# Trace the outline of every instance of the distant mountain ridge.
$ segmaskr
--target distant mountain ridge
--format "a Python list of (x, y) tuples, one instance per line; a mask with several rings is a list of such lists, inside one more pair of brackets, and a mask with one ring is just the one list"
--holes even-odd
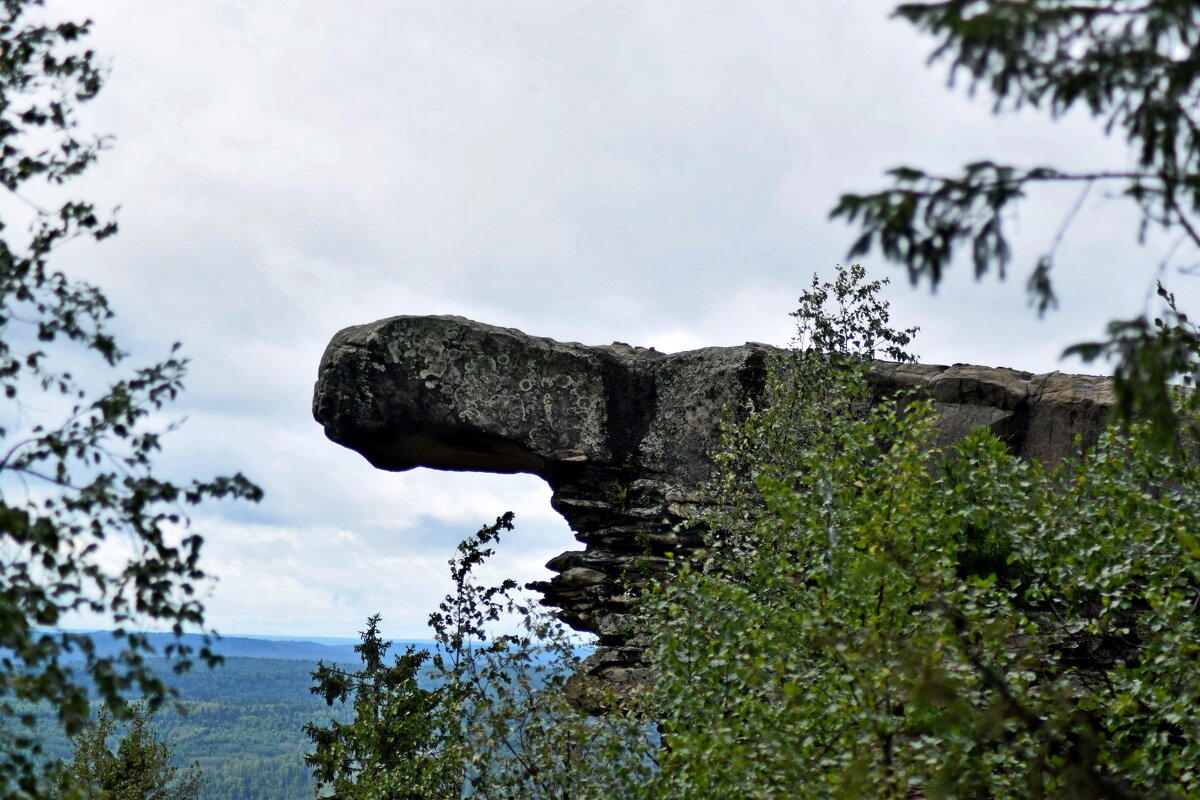
[[(226, 657), (257, 658), (294, 661), (356, 663), (360, 657), (353, 650), (355, 639), (337, 639), (330, 637), (314, 637), (309, 640), (287, 637), (222, 636), (211, 641), (214, 652)], [(148, 633), (149, 641), (160, 656), (168, 645), (181, 643), (197, 649), (204, 645), (204, 636), (197, 634), (185, 634), (178, 639), (171, 633)], [(115, 655), (123, 648), (124, 640), (115, 638), (110, 631), (76, 631), (88, 635), (95, 645), (97, 654), (101, 656)], [(395, 640), (391, 650), (392, 654), (402, 653), (409, 644), (418, 649), (433, 649), (432, 640)], [(75, 654), (65, 660), (81, 660), (81, 655)]]

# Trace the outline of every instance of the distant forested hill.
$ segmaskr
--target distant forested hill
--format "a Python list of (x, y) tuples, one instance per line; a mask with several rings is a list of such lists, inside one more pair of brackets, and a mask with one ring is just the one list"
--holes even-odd
[[(307, 721), (327, 722), (333, 713), (344, 719), (346, 714), (339, 706), (332, 709), (308, 691), (317, 660), (354, 666), (359, 661), (350, 644), (336, 645), (230, 636), (219, 641), (217, 649), (225, 658), (225, 664), (212, 670), (200, 666), (182, 675), (172, 675), (166, 660), (156, 665), (166, 680), (179, 690), (189, 713), (165, 709), (153, 719), (161, 735), (175, 746), (178, 764), (185, 765), (194, 760), (200, 763), (207, 781), (201, 800), (311, 800), (314, 792), (310, 774), (303, 764), (302, 755), (311, 745), (300, 729)], [(58, 733), (47, 711), (34, 708), (49, 758), (71, 758), (71, 744)], [(92, 634), (100, 651), (116, 647), (108, 633)], [(409, 642), (395, 642), (392, 653), (402, 652)], [(412, 642), (422, 649), (432, 646), (427, 642)]]
[[(319, 660), (357, 668), (359, 661), (351, 640), (326, 640), (322, 643), (245, 637), (224, 637), (215, 646), (226, 662), (213, 670), (200, 666), (182, 675), (171, 674), (168, 661), (151, 662), (171, 685), (178, 689), (188, 714), (165, 708), (153, 720), (163, 738), (174, 745), (179, 766), (198, 760), (207, 782), (201, 800), (312, 800), (315, 790), (310, 776), (301, 755), (312, 748), (300, 728), (309, 720), (324, 725), (333, 716), (346, 722), (348, 715), (340, 705), (330, 709), (323, 700), (310, 694), (311, 674)], [(73, 751), (46, 710), (32, 707), (17, 710), (33, 712), (38, 718), (38, 729), (50, 758), (70, 758)], [(92, 633), (98, 651), (111, 653), (118, 645), (109, 633)], [(395, 641), (391, 654), (402, 653), (409, 643), (422, 650), (433, 647), (429, 641)], [(159, 650), (173, 639), (163, 633)], [(590, 648), (579, 647), (579, 656), (586, 656)], [(186, 643), (199, 645), (199, 636)]]

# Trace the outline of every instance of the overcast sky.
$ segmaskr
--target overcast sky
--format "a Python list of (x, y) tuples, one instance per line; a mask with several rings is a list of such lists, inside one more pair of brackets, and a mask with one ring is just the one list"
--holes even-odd
[[(1121, 142), (1105, 140), (1086, 116), (1050, 123), (1034, 115), (995, 118), (986, 99), (947, 89), (944, 69), (924, 65), (932, 44), (889, 16), (884, 0), (755, 2), (518, 0), (505, 3), (391, 0), (380, 2), (50, 0), (50, 7), (81, 9), (96, 21), (91, 43), (111, 64), (110, 82), (84, 117), (89, 128), (115, 136), (115, 147), (75, 186), (77, 194), (120, 209), (121, 234), (103, 245), (73, 244), (59, 262), (108, 291), (124, 344), (145, 362), (181, 339), (193, 363), (186, 394), (175, 410), (187, 423), (168, 440), (164, 468), (183, 476), (242, 470), (267, 490), (261, 506), (221, 505), (195, 515), (208, 570), (219, 577), (207, 602), (210, 623), (223, 633), (354, 636), (370, 613), (381, 612), (389, 637), (426, 637), (425, 618), (448, 587), (445, 563), (458, 539), (511, 508), (519, 528), (502, 545), (494, 569), (523, 581), (546, 578), (545, 560), (577, 545), (536, 477), (414, 472), (386, 474), (325, 439), (309, 408), (318, 360), (330, 336), (341, 327), (399, 314), (457, 314), (554, 338), (600, 344), (618, 340), (668, 351), (752, 341), (786, 344), (795, 300), (815, 272), (827, 277), (843, 258), (854, 231), (826, 218), (840, 191), (883, 188), (882, 171), (902, 163), (947, 170), (985, 155), (1029, 165), (1120, 168), (1130, 164)], [(871, 276), (890, 277), (894, 322), (923, 328), (915, 349), (924, 361), (1101, 373), (1103, 366), (1060, 362), (1063, 347), (1101, 334), (1105, 320), (1144, 309), (1164, 247), (1137, 248), (1135, 220), (1120, 201), (1093, 190), (1062, 243), (1055, 277), (1063, 307), (1040, 321), (1027, 305), (1023, 280), (1076, 201), (1075, 190), (1038, 192), (1010, 223), (1017, 252), (1009, 281), (973, 281), (962, 264), (935, 296), (874, 256), (865, 260)], [(1172, 279), (1181, 296), (1195, 292), (1188, 282)]]

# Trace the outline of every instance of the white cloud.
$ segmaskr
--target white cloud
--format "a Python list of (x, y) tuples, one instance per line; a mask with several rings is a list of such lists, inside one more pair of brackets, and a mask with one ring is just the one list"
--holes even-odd
[[(994, 119), (985, 99), (946, 90), (943, 71), (922, 66), (931, 42), (886, 17), (892, 2), (765, 2), (741, 6), (699, 2), (436, 2), (289, 3), (281, 0), (162, 3), (71, 3), (97, 21), (92, 45), (113, 60), (112, 80), (86, 118), (118, 143), (77, 188), (121, 209), (122, 235), (99, 247), (72, 245), (62, 260), (110, 291), (124, 340), (149, 359), (180, 338), (195, 361), (181, 409), (189, 422), (169, 440), (165, 466), (174, 474), (242, 469), (269, 490), (261, 509), (222, 505), (197, 523), (209, 531), (208, 567), (223, 578), (209, 605), (212, 622), (225, 630), (351, 634), (374, 609), (394, 614), (405, 635), (418, 635), (454, 539), (512, 507), (520, 529), (500, 548), (501, 565), (541, 578), (544, 559), (574, 545), (540, 481), (526, 477), (380, 472), (323, 438), (308, 409), (318, 358), (336, 329), (396, 314), (455, 313), (536, 334), (595, 344), (621, 340), (666, 351), (754, 340), (783, 344), (791, 335), (789, 312), (814, 271), (829, 276), (854, 234), (825, 216), (840, 192), (882, 187), (881, 171), (903, 162), (946, 170), (983, 155), (1082, 166), (1124, 164), (1120, 142), (1103, 141), (1090, 120)], [(1054, 237), (1077, 195), (1055, 189), (1038, 195), (1012, 224), (1018, 245), (1009, 282), (972, 282), (967, 264), (958, 264), (936, 296), (909, 290), (904, 274), (868, 257), (873, 274), (893, 277), (894, 321), (924, 327), (916, 350), (933, 362), (971, 361), (1049, 371), (1065, 345), (1099, 334), (1103, 320), (1140, 311), (1163, 246), (1135, 249), (1128, 213), (1096, 191), (1061, 246), (1057, 276), (1064, 309), (1037, 320), (1021, 286), (1030, 265)]]

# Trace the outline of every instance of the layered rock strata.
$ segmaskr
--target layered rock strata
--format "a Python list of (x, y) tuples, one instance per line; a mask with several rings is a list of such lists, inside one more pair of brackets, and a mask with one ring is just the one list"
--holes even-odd
[[(571, 626), (598, 634), (601, 646), (588, 664), (594, 676), (619, 690), (643, 673), (639, 647), (626, 632), (631, 596), (626, 588), (669, 569), (668, 553), (683, 553), (700, 545), (697, 533), (677, 534), (676, 525), (705, 507), (704, 486), (714, 470), (709, 456), (727, 411), (735, 414), (763, 395), (767, 361), (776, 349), (756, 343), (667, 354), (619, 343), (594, 347), (556, 341), (450, 316), (400, 316), (342, 330), (334, 336), (322, 359), (314, 397), (314, 415), (330, 439), (360, 453), (375, 467), (399, 472), (417, 467), (539, 475), (553, 488), (552, 503), (585, 547), (558, 555), (547, 564), (555, 577), (532, 584)], [(877, 362), (870, 377), (878, 396), (916, 387), (934, 401), (941, 444), (953, 444), (978, 425), (990, 428), (1018, 455), (1052, 464), (1097, 441), (1113, 401), (1108, 378), (961, 365), (941, 366)]]

